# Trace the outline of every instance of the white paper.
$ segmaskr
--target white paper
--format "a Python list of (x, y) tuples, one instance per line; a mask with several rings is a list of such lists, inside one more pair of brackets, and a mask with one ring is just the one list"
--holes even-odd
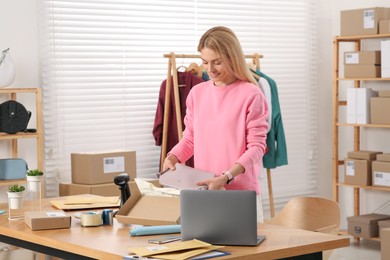
[(375, 171), (374, 174), (374, 184), (376, 185), (385, 186), (389, 186), (390, 188), (390, 173), (388, 172), (381, 172)]
[(364, 29), (370, 29), (375, 28), (375, 11), (373, 10), (364, 10), (363, 14), (364, 24)]
[(121, 157), (108, 157), (103, 159), (103, 164), (104, 174), (119, 172), (124, 172), (125, 170), (125, 160), (123, 156), (119, 156)]
[(346, 54), (345, 60), (345, 64), (359, 64), (359, 53), (346, 53), (345, 56)]
[(345, 172), (347, 176), (355, 176), (354, 161), (350, 160), (347, 160), (346, 163), (346, 168)]

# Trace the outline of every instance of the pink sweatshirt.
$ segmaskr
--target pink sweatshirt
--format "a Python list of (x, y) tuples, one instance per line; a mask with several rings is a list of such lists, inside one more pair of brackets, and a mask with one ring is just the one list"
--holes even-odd
[(262, 160), (266, 147), (266, 135), (268, 127), (267, 120), (268, 110), (265, 97), (259, 87), (244, 81), (239, 80), (227, 86), (219, 87), (213, 85), (212, 81), (203, 82), (193, 87), (186, 100), (187, 108), (184, 122), (186, 127), (183, 133), (183, 139), (169, 152), (176, 156), (180, 162), (184, 162), (194, 155), (194, 168), (213, 172), (219, 176), (237, 162), (245, 168), (245, 172), (235, 177), (234, 181), (229, 185), (225, 185), (225, 189), (240, 190), (255, 190), (259, 195), (260, 189), (258, 177), (262, 167)]

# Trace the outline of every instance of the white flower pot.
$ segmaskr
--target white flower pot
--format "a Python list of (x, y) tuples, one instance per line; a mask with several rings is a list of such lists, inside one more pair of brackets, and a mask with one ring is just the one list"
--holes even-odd
[(10, 209), (18, 209), (22, 208), (23, 202), (23, 198), (24, 192), (6, 192), (8, 193), (8, 197), (9, 205)]
[(44, 175), (39, 175), (41, 176), (27, 176), (28, 187), (29, 191), (34, 192), (40, 192), (41, 183), (43, 176)]

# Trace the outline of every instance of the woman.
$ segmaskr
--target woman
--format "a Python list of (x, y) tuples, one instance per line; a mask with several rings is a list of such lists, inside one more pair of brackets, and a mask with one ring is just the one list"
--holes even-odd
[(247, 66), (241, 46), (234, 32), (228, 28), (219, 26), (210, 29), (201, 37), (198, 47), (202, 61), (203, 68), (208, 73), (210, 80), (199, 84), (192, 88), (186, 100), (187, 109), (184, 121), (185, 127), (182, 140), (168, 153), (163, 165), (163, 170), (168, 169), (174, 170), (176, 162), (183, 163), (194, 154), (194, 168), (215, 173), (215, 177), (198, 183), (198, 185), (207, 185), (210, 190), (226, 189), (231, 190), (254, 190), (258, 195), (258, 223), (263, 221), (260, 192), (260, 187), (258, 179), (262, 166), (262, 158), (266, 149), (266, 135), (268, 127), (267, 122), (268, 110), (264, 96)]

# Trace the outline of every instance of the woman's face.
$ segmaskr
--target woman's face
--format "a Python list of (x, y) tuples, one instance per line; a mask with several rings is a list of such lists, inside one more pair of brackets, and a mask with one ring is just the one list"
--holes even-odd
[(228, 64), (224, 63), (220, 56), (215, 52), (212, 50), (208, 48), (203, 48), (200, 52), (202, 61), (202, 65), (205, 71), (206, 69), (208, 76), (209, 76), (211, 81), (213, 81), (214, 85), (219, 86), (225, 86), (230, 84), (236, 80), (236, 78), (233, 74), (229, 73), (228, 66)]

